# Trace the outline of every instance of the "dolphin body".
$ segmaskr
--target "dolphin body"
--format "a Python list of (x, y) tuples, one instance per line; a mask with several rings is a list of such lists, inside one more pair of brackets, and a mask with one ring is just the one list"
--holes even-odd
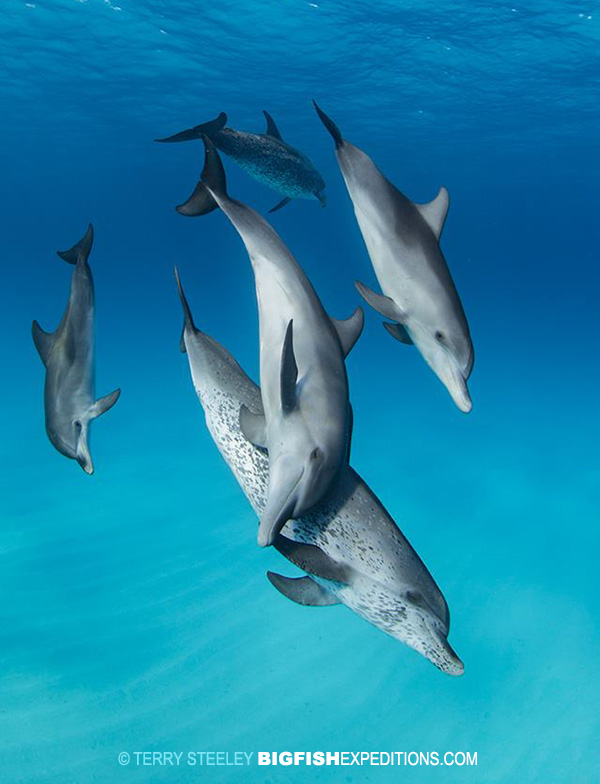
[(400, 342), (415, 345), (431, 368), (440, 379), (461, 411), (468, 413), (473, 405), (466, 385), (473, 366), (474, 354), (468, 325), (462, 305), (439, 244), (439, 240), (449, 206), (448, 192), (442, 187), (433, 202), (422, 205), (415, 204), (400, 192), (378, 169), (369, 156), (343, 138), (337, 126), (315, 103), (317, 113), (335, 141), (337, 159), (372, 263), (383, 294), (378, 294), (357, 281), (358, 291), (372, 307), (394, 323), (383, 322), (389, 333)]
[(100, 399), (94, 401), (94, 288), (92, 275), (88, 260), (93, 241), (93, 228), (90, 224), (84, 237), (70, 250), (57, 253), (61, 258), (74, 266), (69, 302), (57, 330), (51, 334), (43, 331), (37, 321), (33, 321), (32, 334), (35, 346), (46, 368), (44, 403), (46, 431), (53, 446), (62, 454), (77, 461), (88, 475), (94, 471), (90, 450), (89, 430), (91, 422), (113, 406), (120, 395), (120, 388)]
[[(413, 648), (444, 672), (454, 676), (463, 674), (463, 664), (448, 643), (449, 615), (446, 601), (425, 565), (376, 497), (355, 471), (345, 465), (339, 481), (326, 501), (308, 515), (288, 521), (275, 540), (275, 548), (307, 574), (301, 578), (289, 578), (268, 571), (267, 576), (276, 589), (292, 601), (309, 606), (345, 605), (385, 633)], [(205, 415), (206, 423), (215, 444), (259, 517), (267, 504), (269, 461), (265, 452), (251, 444), (243, 434), (239, 422), (240, 407), (261, 411), (261, 391), (228, 352), (213, 339), (196, 328), (187, 301), (178, 281), (184, 316), (182, 350), (186, 352), (194, 386)]]
[(242, 431), (252, 443), (268, 450), (270, 467), (268, 500), (262, 512), (258, 536), (260, 546), (270, 545), (287, 520), (305, 514), (323, 500), (338, 476), (342, 465), (347, 462), (351, 432), (351, 412), (348, 397), (348, 385), (344, 359), (360, 335), (363, 325), (363, 313), (359, 307), (346, 321), (330, 319), (306, 275), (272, 227), (250, 207), (229, 198), (219, 155), (210, 141), (204, 136), (206, 148), (205, 164), (201, 179), (189, 200), (176, 209), (184, 215), (200, 215), (219, 207), (240, 234), (249, 255), (254, 272), (259, 314), (260, 344), (260, 373), (264, 411), (243, 407), (240, 416)]
[(263, 110), (267, 123), (265, 134), (258, 134), (241, 131), (226, 127), (227, 117), (225, 113), (221, 113), (216, 119), (166, 138), (155, 140), (159, 142), (179, 142), (199, 139), (204, 135), (209, 137), (217, 148), (232, 159), (254, 179), (270, 187), (285, 197), (269, 211), (274, 212), (283, 207), (293, 198), (318, 200), (323, 207), (326, 205), (325, 182), (309, 158), (301, 152), (284, 141), (273, 119), (267, 112)]

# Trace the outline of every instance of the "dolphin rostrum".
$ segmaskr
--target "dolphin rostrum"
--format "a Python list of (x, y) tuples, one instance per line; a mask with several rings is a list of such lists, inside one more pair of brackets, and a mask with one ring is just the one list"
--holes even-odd
[(230, 157), (244, 170), (256, 180), (270, 187), (285, 197), (269, 211), (274, 212), (283, 207), (293, 198), (318, 200), (322, 206), (326, 206), (325, 182), (308, 157), (284, 141), (274, 121), (267, 111), (263, 111), (267, 124), (265, 134), (259, 134), (240, 131), (226, 127), (227, 117), (225, 113), (221, 113), (216, 119), (166, 138), (155, 140), (159, 142), (179, 142), (199, 139), (204, 135), (209, 137), (217, 148)]
[[(270, 582), (289, 599), (302, 605), (321, 606), (343, 604), (381, 630), (414, 649), (450, 676), (463, 674), (464, 666), (448, 642), (449, 614), (445, 599), (422, 561), (372, 491), (349, 466), (345, 466), (339, 481), (326, 501), (305, 517), (288, 521), (274, 542), (279, 552), (305, 572), (303, 577), (291, 578), (268, 572)], [(208, 429), (216, 445), (259, 517), (267, 502), (269, 463), (267, 455), (248, 441), (240, 430), (239, 415), (241, 406), (260, 413), (262, 407), (260, 390), (225, 349), (213, 339), (196, 328), (185, 296), (179, 285), (184, 314), (182, 350), (186, 351), (193, 383), (204, 412)]]
[(94, 401), (94, 290), (92, 274), (88, 262), (93, 240), (93, 228), (90, 224), (84, 237), (70, 250), (57, 253), (61, 258), (74, 266), (69, 302), (58, 328), (52, 334), (43, 331), (37, 321), (33, 321), (32, 330), (33, 340), (46, 369), (44, 402), (46, 431), (53, 446), (62, 454), (77, 461), (88, 475), (94, 471), (90, 450), (90, 437), (89, 430), (91, 422), (113, 406), (120, 395), (120, 389)]
[(204, 137), (206, 153), (202, 177), (190, 199), (177, 210), (186, 215), (203, 214), (219, 206), (241, 236), (253, 267), (259, 311), (260, 348), (260, 372), (264, 413), (243, 407), (240, 417), (242, 430), (251, 442), (268, 450), (270, 467), (268, 500), (261, 517), (258, 539), (260, 546), (270, 545), (287, 520), (306, 513), (324, 499), (347, 459), (351, 432), (351, 415), (344, 358), (358, 339), (363, 327), (363, 313), (359, 307), (347, 321), (337, 321), (328, 316), (306, 275), (272, 227), (252, 209), (227, 195), (224, 171), (218, 153), (208, 138)]
[(317, 113), (335, 141), (336, 155), (375, 272), (383, 294), (378, 294), (357, 281), (358, 291), (369, 304), (393, 323), (384, 322), (384, 326), (392, 336), (402, 343), (415, 345), (429, 365), (446, 387), (459, 409), (467, 414), (472, 408), (467, 382), (473, 366), (474, 354), (468, 325), (462, 305), (439, 244), (440, 235), (446, 218), (449, 202), (448, 192), (442, 187), (433, 202), (421, 205), (412, 202), (390, 183), (363, 151), (343, 139), (338, 127), (315, 103)]

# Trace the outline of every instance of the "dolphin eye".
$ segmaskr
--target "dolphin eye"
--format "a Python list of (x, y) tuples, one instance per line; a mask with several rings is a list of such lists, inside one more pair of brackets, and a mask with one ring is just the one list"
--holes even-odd
[(81, 431), (82, 427), (81, 423), (79, 420), (75, 420), (73, 423), (76, 431), (79, 432)]
[(318, 447), (314, 449), (313, 450), (310, 455), (310, 460), (315, 461), (321, 458), (321, 451)]
[(435, 334), (435, 338), (440, 342), (442, 342), (444, 339), (444, 334), (440, 331), (436, 331)]

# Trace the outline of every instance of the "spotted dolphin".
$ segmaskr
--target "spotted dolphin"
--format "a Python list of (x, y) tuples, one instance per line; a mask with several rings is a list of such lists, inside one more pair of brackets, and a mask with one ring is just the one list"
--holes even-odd
[(120, 388), (96, 401), (94, 397), (94, 288), (92, 275), (88, 260), (93, 241), (93, 228), (90, 224), (84, 237), (70, 250), (57, 253), (61, 258), (74, 266), (69, 302), (58, 328), (52, 334), (43, 331), (37, 321), (33, 321), (32, 332), (34, 343), (46, 369), (44, 400), (46, 431), (53, 446), (62, 454), (77, 461), (88, 475), (93, 473), (89, 431), (91, 422), (113, 406), (120, 395)]
[[(286, 597), (302, 605), (321, 606), (343, 604), (384, 632), (414, 649), (450, 676), (463, 674), (464, 666), (448, 642), (449, 614), (445, 599), (425, 565), (374, 494), (355, 471), (348, 466), (343, 469), (341, 479), (326, 502), (304, 517), (287, 522), (274, 543), (279, 552), (305, 572), (305, 576), (294, 578), (268, 572), (269, 581)], [(187, 300), (179, 284), (184, 316), (182, 350), (186, 351), (194, 387), (204, 411), (207, 426), (215, 443), (255, 511), (260, 516), (267, 502), (269, 463), (264, 451), (252, 445), (242, 433), (239, 414), (242, 407), (259, 412), (262, 406), (260, 390), (228, 352), (212, 338), (196, 328)]]
[(253, 444), (267, 448), (270, 462), (269, 500), (262, 512), (258, 540), (260, 546), (269, 546), (289, 518), (304, 514), (323, 500), (338, 477), (342, 465), (347, 461), (351, 427), (351, 417), (345, 359), (363, 329), (363, 313), (359, 307), (348, 320), (340, 321), (329, 318), (303, 270), (271, 226), (252, 209), (227, 195), (224, 171), (218, 153), (208, 138), (204, 137), (206, 149), (205, 164), (201, 179), (189, 200), (176, 209), (184, 215), (199, 215), (219, 206), (241, 236), (253, 267), (259, 311), (260, 346), (260, 374), (265, 414), (244, 407), (241, 414), (241, 427)]
[(227, 117), (225, 113), (221, 113), (216, 119), (162, 139), (157, 139), (158, 142), (177, 142), (201, 139), (203, 135), (208, 136), (219, 150), (231, 158), (252, 177), (285, 197), (269, 211), (273, 212), (282, 208), (294, 198), (318, 200), (324, 208), (326, 201), (324, 180), (308, 157), (284, 141), (273, 119), (268, 112), (263, 111), (267, 124), (266, 130), (263, 134), (240, 131), (226, 127)]
[(317, 113), (335, 141), (337, 159), (355, 210), (356, 217), (383, 294), (378, 294), (357, 281), (358, 291), (370, 305), (394, 323), (384, 322), (384, 326), (392, 336), (402, 343), (415, 345), (426, 361), (445, 386), (459, 409), (467, 414), (473, 406), (466, 383), (473, 368), (474, 354), (468, 325), (462, 304), (439, 245), (439, 241), (449, 206), (448, 192), (443, 187), (431, 203), (420, 205), (409, 200), (380, 172), (369, 156), (343, 138), (337, 126), (315, 103)]

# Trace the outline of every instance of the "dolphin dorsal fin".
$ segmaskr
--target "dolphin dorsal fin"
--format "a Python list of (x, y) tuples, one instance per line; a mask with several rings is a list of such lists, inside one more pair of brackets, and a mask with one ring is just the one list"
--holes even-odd
[(268, 135), (281, 141), (284, 141), (273, 119), (269, 113), (265, 110), (262, 111), (266, 119), (267, 125), (265, 133)]
[(351, 316), (344, 320), (340, 320), (330, 317), (330, 319), (338, 335), (344, 356), (347, 356), (356, 343), (362, 332), (364, 324), (364, 314), (362, 308), (357, 307)]
[(239, 420), (240, 428), (245, 438), (256, 447), (266, 449), (267, 442), (266, 421), (264, 413), (254, 413), (243, 403), (240, 409)]
[(87, 416), (89, 420), (97, 418), (114, 406), (120, 396), (121, 390), (117, 388), (115, 391), (95, 401), (89, 409)]
[(281, 403), (284, 414), (288, 414), (296, 408), (297, 400), (296, 387), (298, 375), (298, 370), (293, 347), (293, 320), (290, 320), (287, 327), (282, 350), (280, 378), (281, 392)]
[(44, 365), (46, 365), (53, 348), (55, 340), (55, 334), (46, 332), (42, 329), (37, 321), (33, 321), (32, 328), (32, 335), (35, 346)]
[(336, 596), (325, 589), (308, 576), (293, 578), (287, 577), (267, 570), (267, 577), (273, 586), (283, 595), (287, 598), (301, 605), (308, 606), (330, 606), (342, 603)]
[(432, 230), (438, 241), (440, 237), (447, 215), (449, 207), (449, 194), (445, 187), (441, 187), (436, 197), (430, 202), (426, 204), (419, 204), (415, 205), (420, 213)]

